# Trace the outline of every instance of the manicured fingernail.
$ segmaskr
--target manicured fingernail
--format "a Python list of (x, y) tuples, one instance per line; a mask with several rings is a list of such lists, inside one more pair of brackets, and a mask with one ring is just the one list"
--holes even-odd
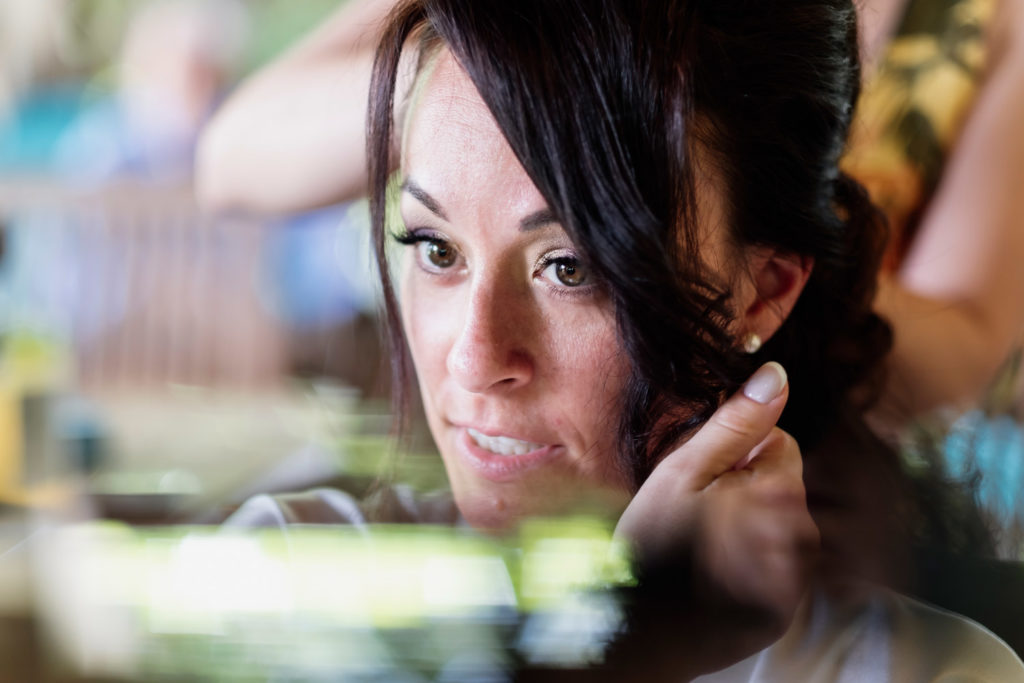
[(779, 363), (772, 361), (765, 364), (754, 373), (743, 386), (743, 392), (745, 396), (761, 404), (767, 404), (779, 395), (785, 387), (787, 382), (787, 373)]

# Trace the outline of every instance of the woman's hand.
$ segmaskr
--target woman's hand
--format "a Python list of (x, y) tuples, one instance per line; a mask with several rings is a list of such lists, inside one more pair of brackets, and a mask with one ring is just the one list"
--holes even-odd
[(789, 395), (785, 370), (776, 363), (768, 363), (757, 371), (739, 393), (728, 399), (692, 438), (667, 456), (655, 469), (621, 517), (615, 533), (632, 544), (640, 566), (671, 567), (672, 558), (689, 557), (696, 592), (719, 592), (733, 604), (767, 613), (776, 636), (789, 624), (802, 596), (820, 535), (807, 509), (799, 447), (793, 438), (775, 426)]

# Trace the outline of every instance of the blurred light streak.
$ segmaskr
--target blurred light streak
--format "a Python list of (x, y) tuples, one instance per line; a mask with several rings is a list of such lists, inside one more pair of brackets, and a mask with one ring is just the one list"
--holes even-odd
[(514, 650), (524, 661), (559, 666), (581, 665), (600, 659), (604, 645), (620, 626), (622, 616), (610, 587), (631, 583), (628, 560), (603, 523), (582, 519), (540, 520), (526, 524), (516, 538), (496, 539), (449, 527), (381, 525), (362, 530), (351, 527), (292, 527), (286, 535), (267, 529), (241, 531), (204, 527), (133, 528), (108, 522), (79, 525), (54, 531), (39, 559), (50, 564), (40, 575), (50, 633), (73, 669), (87, 675), (217, 677), (243, 660), (255, 676), (377, 676), (404, 673), (459, 680), (481, 676), (504, 681)]

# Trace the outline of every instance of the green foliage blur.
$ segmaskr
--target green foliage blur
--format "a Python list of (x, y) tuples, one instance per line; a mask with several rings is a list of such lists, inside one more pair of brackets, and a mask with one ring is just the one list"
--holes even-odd
[[(115, 61), (123, 33), (130, 18), (146, 0), (76, 0), (68, 4), (71, 49), (65, 57), (69, 70), (80, 75), (93, 75), (97, 80), (96, 85), (103, 87), (111, 82), (111, 66)], [(257, 68), (275, 56), (348, 0), (242, 0), (250, 14), (251, 34), (241, 76)]]

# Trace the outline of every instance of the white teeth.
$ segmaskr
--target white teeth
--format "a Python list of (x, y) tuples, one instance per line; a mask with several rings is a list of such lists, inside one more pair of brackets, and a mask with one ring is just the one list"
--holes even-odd
[(512, 455), (523, 455), (542, 448), (543, 445), (500, 436), (494, 437), (490, 437), (479, 432), (469, 427), (467, 430), (472, 439), (478, 446), (495, 454), (511, 456)]

